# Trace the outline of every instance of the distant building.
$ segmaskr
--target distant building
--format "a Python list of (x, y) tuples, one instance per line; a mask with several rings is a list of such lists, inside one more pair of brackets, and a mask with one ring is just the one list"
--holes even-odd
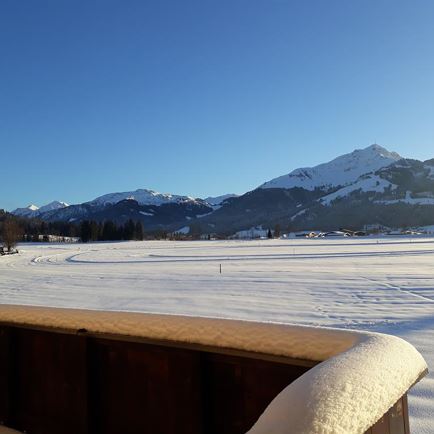
[(253, 227), (247, 230), (242, 230), (237, 232), (229, 238), (234, 239), (250, 239), (267, 238), (268, 230), (269, 229), (263, 229), (261, 225), (257, 227)]
[(70, 243), (76, 243), (80, 241), (80, 237), (73, 237), (54, 235), (38, 235), (38, 241), (43, 242), (49, 242)]

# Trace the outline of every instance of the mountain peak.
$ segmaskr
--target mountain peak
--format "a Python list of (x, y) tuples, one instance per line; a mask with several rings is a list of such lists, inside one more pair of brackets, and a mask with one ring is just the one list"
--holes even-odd
[(54, 201), (50, 203), (41, 207), (35, 206), (37, 205), (32, 204), (24, 208), (18, 208), (13, 211), (12, 210), (12, 214), (25, 217), (35, 217), (40, 215), (45, 212), (59, 209), (64, 208), (69, 206), (66, 202)]
[(123, 200), (128, 199), (136, 200), (141, 205), (156, 205), (158, 206), (166, 203), (193, 202), (197, 200), (188, 196), (181, 196), (164, 193), (160, 193), (147, 189), (138, 189), (134, 191), (110, 193), (98, 197), (88, 203), (95, 206), (115, 204)]
[(26, 207), (18, 208), (13, 211), (12, 210), (12, 214), (19, 216), (26, 217), (31, 217), (38, 213), (39, 207), (33, 204), (31, 204)]
[(40, 213), (48, 211), (50, 211), (67, 207), (69, 206), (67, 203), (55, 200), (55, 201), (50, 202), (50, 203), (39, 208), (38, 211)]
[(399, 153), (389, 151), (385, 148), (375, 143), (363, 149), (354, 151), (352, 152), (369, 153), (376, 155), (380, 157), (391, 159), (395, 161), (396, 161), (403, 158), (398, 154)]
[(391, 152), (377, 144), (373, 144), (363, 149), (357, 149), (350, 153), (338, 157), (326, 163), (313, 167), (299, 168), (286, 175), (276, 178), (261, 185), (260, 188), (282, 188), (287, 189), (298, 187), (310, 190), (317, 188), (328, 188), (340, 186), (344, 186), (356, 181), (361, 176), (376, 171), (393, 163), (403, 158), (395, 152)]
[(225, 194), (223, 195), (222, 195), (214, 197), (208, 197), (204, 199), (204, 201), (213, 206), (221, 205), (224, 201), (230, 198), (237, 197), (239, 196), (236, 194)]

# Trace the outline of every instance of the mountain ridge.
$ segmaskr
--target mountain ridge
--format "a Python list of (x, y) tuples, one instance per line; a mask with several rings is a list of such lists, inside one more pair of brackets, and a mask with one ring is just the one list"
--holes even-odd
[(405, 225), (411, 223), (434, 224), (434, 158), (424, 162), (405, 158), (374, 143), (363, 149), (359, 149), (314, 167), (296, 169), (286, 175), (277, 177), (242, 195), (225, 195), (203, 199), (186, 196), (159, 193), (148, 189), (139, 189), (129, 192), (109, 193), (82, 204), (69, 205), (62, 203), (44, 211), (38, 207), (27, 208), (27, 213), (47, 221), (79, 222), (87, 218), (102, 221), (109, 219), (124, 223), (127, 219), (141, 220), (148, 230), (176, 231), (188, 227), (196, 232), (227, 234), (257, 226), (271, 227), (277, 225), (290, 229), (334, 229), (340, 225), (357, 227), (364, 224), (385, 223)]

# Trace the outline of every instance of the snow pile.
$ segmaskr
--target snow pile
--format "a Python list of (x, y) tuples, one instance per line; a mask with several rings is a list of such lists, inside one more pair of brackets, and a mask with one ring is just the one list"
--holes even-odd
[(288, 189), (296, 187), (300, 187), (309, 190), (313, 190), (318, 187), (327, 188), (347, 185), (356, 181), (363, 175), (374, 172), (395, 162), (403, 158), (395, 152), (390, 152), (378, 145), (375, 144), (361, 150), (356, 150), (351, 153), (343, 155), (327, 163), (321, 164), (312, 168), (299, 168), (288, 174), (274, 179), (261, 185), (259, 188), (283, 188)]
[(273, 323), (259, 323), (246, 321), (169, 315), (115, 312), (3, 305), (0, 309), (0, 322), (74, 330), (85, 329), (94, 333), (110, 333), (243, 350), (323, 362), (310, 370), (287, 387), (274, 399), (248, 434), (303, 434), (362, 433), (371, 426), (426, 372), (427, 366), (421, 355), (407, 342), (399, 338), (381, 334)]
[(413, 384), (426, 372), (427, 367), (422, 357), (411, 345), (399, 338), (380, 334), (366, 334), (359, 337), (355, 345), (343, 353), (324, 362), (311, 369), (308, 373), (300, 377), (278, 395), (268, 407), (248, 434), (295, 434), (349, 434), (363, 433), (378, 421)]

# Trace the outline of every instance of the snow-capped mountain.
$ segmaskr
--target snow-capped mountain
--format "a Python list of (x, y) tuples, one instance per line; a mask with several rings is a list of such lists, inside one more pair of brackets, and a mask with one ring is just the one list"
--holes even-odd
[(241, 196), (233, 199), (223, 207), (201, 220), (202, 226), (210, 232), (234, 232), (258, 226), (273, 228), (277, 224), (285, 230), (333, 230), (342, 227), (358, 229), (366, 225), (380, 225), (392, 227), (421, 226), (434, 224), (434, 159), (423, 162), (415, 160), (401, 158), (396, 152), (391, 152), (378, 145), (372, 145), (364, 149), (355, 151), (315, 167), (296, 169), (287, 175), (276, 178)]
[(193, 203), (198, 200), (188, 196), (182, 196), (165, 193), (165, 194), (146, 189), (138, 189), (134, 191), (112, 193), (106, 194), (96, 198), (91, 201), (87, 202), (89, 205), (96, 206), (115, 204), (123, 200), (131, 199), (136, 201), (141, 205), (152, 205), (159, 206), (164, 204), (189, 202)]
[(38, 211), (40, 213), (66, 208), (70, 205), (65, 202), (59, 201), (54, 201), (50, 203), (39, 208)]
[(107, 220), (123, 223), (128, 220), (141, 221), (147, 230), (169, 230), (176, 227), (180, 224), (184, 224), (213, 212), (213, 207), (203, 200), (186, 196), (163, 194), (147, 189), (139, 189), (134, 191), (110, 193), (81, 204), (69, 205), (62, 202), (53, 202), (41, 208), (33, 206), (13, 211), (15, 215), (26, 217), (37, 217), (48, 222), (63, 221), (79, 223), (84, 220), (93, 220), (101, 222)]
[(434, 159), (423, 162), (404, 158), (376, 144), (338, 157), (331, 161), (311, 168), (301, 168), (267, 182), (259, 187), (240, 196), (231, 194), (202, 199), (185, 196), (158, 193), (148, 189), (106, 194), (84, 203), (70, 206), (62, 202), (54, 202), (40, 208), (33, 205), (15, 210), (14, 214), (26, 217), (38, 217), (48, 222), (63, 221), (79, 223), (84, 220), (106, 221), (111, 220), (122, 223), (130, 219), (142, 222), (146, 231), (174, 231), (193, 227), (195, 232), (228, 234), (254, 227), (271, 228), (278, 224), (283, 230), (319, 229), (332, 230), (342, 227), (358, 229), (364, 225), (379, 224), (392, 227), (434, 225)]
[(214, 197), (208, 197), (204, 199), (205, 201), (211, 205), (220, 205), (226, 200), (234, 197), (238, 197), (238, 195), (234, 194), (227, 194), (223, 195)]
[(230, 194), (208, 199), (209, 201), (186, 196), (159, 193), (149, 189), (138, 189), (133, 191), (109, 193), (98, 197), (90, 201), (81, 204), (71, 205), (56, 201), (39, 208), (34, 205), (24, 208), (19, 208), (12, 212), (21, 217), (38, 217), (48, 221), (62, 221), (77, 222), (87, 219), (93, 219), (101, 221), (109, 218), (118, 221), (122, 221), (129, 218), (138, 219), (152, 227), (180, 221), (185, 222), (208, 215), (222, 206), (224, 201), (237, 195)]
[(30, 204), (29, 206), (21, 208), (18, 208), (13, 211), (12, 210), (12, 214), (23, 217), (29, 217), (33, 215), (38, 211), (39, 207), (33, 204)]
[(18, 216), (31, 218), (32, 217), (38, 217), (43, 214), (50, 211), (57, 210), (65, 208), (69, 206), (67, 203), (59, 201), (54, 201), (41, 207), (39, 207), (33, 204), (29, 205), (28, 207), (16, 209), (11, 213)]
[(360, 176), (374, 172), (395, 162), (403, 158), (395, 152), (390, 152), (386, 149), (376, 144), (374, 144), (364, 149), (359, 149), (336, 158), (331, 161), (314, 167), (300, 168), (295, 170), (290, 173), (271, 180), (263, 184), (258, 188), (281, 188), (288, 189), (297, 187), (312, 191), (316, 188), (320, 188), (324, 189), (348, 185), (356, 181)]
[(228, 200), (234, 198), (238, 197), (238, 195), (234, 194), (226, 194), (221, 196), (213, 197), (208, 197), (204, 199), (206, 203), (208, 203), (211, 207), (212, 205), (213, 210), (216, 210), (223, 206), (226, 201), (226, 204)]

